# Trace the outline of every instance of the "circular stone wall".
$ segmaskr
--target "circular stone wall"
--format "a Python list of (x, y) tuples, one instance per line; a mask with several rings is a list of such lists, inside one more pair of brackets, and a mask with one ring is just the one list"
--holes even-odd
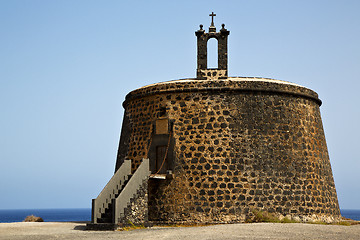
[(154, 128), (158, 119), (168, 119), (169, 123), (170, 138), (169, 157), (171, 161), (166, 168), (173, 171), (165, 180), (149, 179), (149, 220), (172, 222), (230, 222), (243, 221), (250, 216), (253, 210), (257, 209), (303, 220), (338, 221), (340, 214), (319, 108), (321, 102), (314, 91), (292, 83), (270, 79), (256, 78), (230, 78), (215, 81), (189, 79), (172, 81), (145, 86), (129, 93), (124, 103), (125, 112), (116, 169), (126, 159), (132, 159), (134, 171), (143, 159), (149, 156), (151, 162), (154, 155), (156, 132)]

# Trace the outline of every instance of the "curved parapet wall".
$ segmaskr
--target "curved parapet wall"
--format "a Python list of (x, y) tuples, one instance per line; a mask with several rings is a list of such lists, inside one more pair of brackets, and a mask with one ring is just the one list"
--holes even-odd
[(336, 192), (325, 139), (319, 107), (321, 103), (316, 93), (309, 89), (292, 83), (276, 80), (260, 78), (230, 78), (213, 81), (190, 79), (172, 81), (145, 86), (129, 93), (124, 103), (125, 111), (116, 168), (120, 166), (124, 158), (132, 159), (132, 169), (136, 169), (143, 158), (150, 156), (150, 166), (156, 147), (156, 121), (166, 118), (169, 122), (169, 138), (169, 145), (167, 170), (173, 171), (165, 180), (149, 181), (149, 219), (155, 221), (178, 222), (222, 222), (243, 221), (250, 215), (253, 208), (288, 216), (303, 220), (321, 220), (329, 222), (338, 220), (340, 215)]
[(124, 103), (124, 107), (129, 100), (131, 100), (155, 94), (166, 93), (193, 92), (199, 92), (208, 91), (215, 92), (238, 91), (244, 92), (248, 91), (255, 92), (265, 92), (272, 93), (270, 92), (302, 96), (303, 97), (312, 99), (321, 105), (321, 101), (318, 97), (317, 93), (309, 89), (293, 83), (273, 79), (250, 77), (228, 77), (230, 78), (214, 81), (191, 79), (176, 80), (149, 85), (133, 91), (128, 94)]

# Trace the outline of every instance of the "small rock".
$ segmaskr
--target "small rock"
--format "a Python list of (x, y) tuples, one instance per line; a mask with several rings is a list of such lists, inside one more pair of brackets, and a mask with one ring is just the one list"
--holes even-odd
[(33, 215), (29, 215), (31, 216), (27, 216), (24, 220), (24, 222), (44, 222), (44, 220), (40, 217), (35, 216)]

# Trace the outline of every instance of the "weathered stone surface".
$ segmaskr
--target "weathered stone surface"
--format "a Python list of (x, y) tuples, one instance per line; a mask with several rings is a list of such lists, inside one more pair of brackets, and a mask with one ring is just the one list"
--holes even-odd
[(124, 120), (119, 150), (117, 162), (117, 168), (125, 157), (133, 161), (133, 171), (139, 166), (141, 159), (147, 157), (149, 146), (154, 135), (153, 127), (157, 120), (166, 117), (171, 123), (171, 145), (172, 163), (168, 165), (173, 174), (171, 178), (149, 181), (149, 220), (171, 222), (226, 222), (243, 221), (250, 213), (251, 208), (256, 208), (286, 216), (298, 217), (305, 220), (310, 219), (336, 220), (340, 214), (319, 108), (321, 102), (315, 92), (299, 85), (277, 80), (258, 78), (228, 78), (221, 80), (210, 80), (187, 79), (154, 84), (140, 88), (129, 93), (123, 105), (125, 109)]
[(136, 195), (131, 199), (130, 204), (126, 207), (124, 211), (124, 215), (120, 221), (123, 225), (131, 225), (133, 224), (138, 225), (143, 224), (148, 222), (148, 180), (144, 181), (142, 186), (138, 191)]

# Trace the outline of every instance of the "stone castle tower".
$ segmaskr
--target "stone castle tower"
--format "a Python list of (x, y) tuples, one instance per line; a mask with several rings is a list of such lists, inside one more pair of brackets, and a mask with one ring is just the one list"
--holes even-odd
[[(316, 220), (331, 222), (339, 220), (340, 212), (319, 109), (321, 101), (314, 91), (293, 83), (266, 78), (244, 77), (228, 77), (227, 64), (227, 40), (230, 32), (223, 25), (218, 33), (213, 20), (207, 33), (200, 24), (200, 29), (195, 32), (197, 39), (197, 77), (158, 83), (142, 87), (129, 93), (123, 104), (125, 110), (115, 170), (115, 174), (97, 198), (93, 200), (93, 226), (103, 223), (118, 224), (149, 222), (178, 223), (200, 222), (205, 223), (232, 222), (244, 222), (256, 209), (305, 221)], [(218, 42), (218, 69), (207, 69), (207, 41), (214, 37)]]

